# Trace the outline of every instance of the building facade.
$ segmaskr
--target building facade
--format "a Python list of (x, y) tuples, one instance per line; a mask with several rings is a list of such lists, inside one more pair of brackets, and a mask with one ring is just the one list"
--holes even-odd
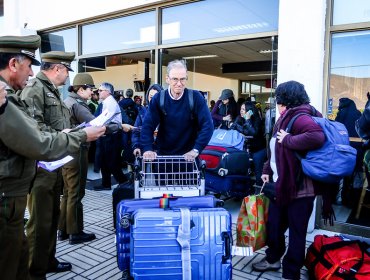
[[(112, 82), (117, 90), (134, 89), (137, 95), (143, 95), (150, 83), (156, 82), (165, 85), (166, 64), (172, 59), (186, 59), (189, 72), (188, 87), (203, 91), (209, 101), (217, 100), (223, 88), (231, 88), (237, 98), (255, 97), (263, 105), (269, 96), (274, 96), (274, 85), (290, 80), (296, 80), (304, 84), (313, 105), (330, 118), (335, 118), (340, 98), (345, 97), (353, 100), (359, 109), (363, 109), (368, 99), (367, 94), (370, 88), (370, 3), (365, 0), (319, 0), (305, 1), (283, 0), (161, 0), (141, 0), (123, 1), (107, 0), (55, 1), (37, 0), (31, 1), (3, 0), (3, 15), (0, 22), (2, 34), (40, 34), (42, 38), (41, 52), (52, 50), (76, 51), (77, 56), (73, 66), (76, 72), (90, 72), (96, 84), (106, 81)], [(317, 213), (315, 223), (317, 227), (370, 236), (369, 223), (365, 220), (366, 209), (362, 207), (360, 200), (364, 179), (359, 175), (357, 182), (348, 190), (339, 191), (336, 204), (337, 221), (334, 227), (325, 226)], [(341, 204), (345, 195), (351, 196), (352, 203), (345, 205)]]

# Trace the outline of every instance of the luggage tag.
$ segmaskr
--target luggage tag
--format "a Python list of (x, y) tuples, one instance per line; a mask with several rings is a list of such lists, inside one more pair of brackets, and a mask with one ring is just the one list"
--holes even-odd
[(250, 246), (246, 247), (232, 246), (231, 255), (236, 256), (240, 256), (244, 257), (253, 256), (253, 247)]

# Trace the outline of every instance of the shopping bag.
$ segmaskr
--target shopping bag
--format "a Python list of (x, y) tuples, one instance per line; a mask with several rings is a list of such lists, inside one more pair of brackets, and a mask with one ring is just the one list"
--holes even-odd
[(243, 199), (242, 203), (238, 217), (237, 224), (237, 246), (242, 247), (251, 247), (255, 251), (265, 246), (266, 242), (266, 226), (268, 215), (269, 199), (265, 195), (261, 194), (255, 195), (249, 195)]

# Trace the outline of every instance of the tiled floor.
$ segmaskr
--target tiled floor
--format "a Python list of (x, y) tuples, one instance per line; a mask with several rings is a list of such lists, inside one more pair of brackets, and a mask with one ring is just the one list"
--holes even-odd
[[(91, 242), (85, 244), (69, 245), (67, 241), (58, 242), (57, 247), (57, 255), (59, 260), (71, 262), (73, 266), (72, 271), (64, 273), (54, 274), (48, 274), (48, 279), (121, 279), (121, 274), (116, 263), (116, 259), (115, 236), (112, 223), (112, 204), (111, 191), (101, 191), (99, 192), (86, 190), (86, 195), (83, 201), (84, 203), (85, 231), (97, 234), (97, 239)], [(281, 271), (260, 273), (251, 270), (252, 263), (264, 257), (264, 249), (255, 253), (253, 257), (244, 257), (233, 256), (233, 280), (244, 279), (281, 279)], [(234, 222), (236, 219), (241, 202), (230, 200), (225, 203), (225, 208), (231, 212)], [(301, 279), (308, 279), (306, 272), (303, 268)], [(316, 232), (307, 236), (308, 240), (313, 240), (312, 237)], [(235, 239), (235, 224), (232, 231)], [(308, 241), (307, 246), (311, 243)]]

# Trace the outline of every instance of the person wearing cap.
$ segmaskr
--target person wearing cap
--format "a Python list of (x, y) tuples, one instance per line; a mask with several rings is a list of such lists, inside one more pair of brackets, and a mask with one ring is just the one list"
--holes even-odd
[(128, 179), (126, 175), (122, 171), (121, 155), (122, 147), (122, 129), (125, 129), (122, 123), (122, 119), (121, 110), (117, 102), (113, 97), (114, 91), (114, 86), (106, 81), (99, 86), (99, 97), (102, 101), (102, 113), (106, 110), (113, 116), (108, 127), (107, 134), (96, 142), (97, 149), (99, 150), (99, 157), (97, 160), (100, 162), (102, 178), (102, 185), (93, 187), (97, 191), (104, 190), (111, 190), (111, 175), (113, 175), (116, 181), (120, 184), (125, 183)]
[[(68, 239), (70, 244), (77, 244), (93, 240), (96, 238), (95, 234), (83, 232), (83, 207), (82, 200), (85, 194), (85, 190), (88, 168), (88, 153), (89, 145), (85, 143), (81, 145), (79, 153), (72, 155), (74, 159), (62, 167), (62, 173), (64, 182), (63, 195), (61, 201), (61, 209), (58, 228), (58, 240), (62, 241)], [(95, 118), (91, 113), (86, 101), (91, 98), (92, 90), (94, 87), (94, 82), (90, 74), (86, 73), (77, 73), (73, 81), (73, 85), (69, 87), (69, 96), (63, 101), (69, 109), (71, 114), (71, 123), (73, 128), (83, 123), (88, 123)]]
[[(55, 258), (56, 250), (57, 229), (60, 211), (60, 197), (63, 184), (62, 169), (59, 168), (51, 172), (39, 168), (32, 185), (27, 204), (30, 218), (26, 226), (26, 232), (30, 248), (30, 255), (29, 266), (31, 277), (39, 276), (44, 277), (49, 270), (56, 267), (58, 271), (64, 271), (71, 270), (71, 263), (61, 263)], [(21, 97), (33, 110), (33, 116), (43, 131), (49, 131), (53, 132), (71, 128), (70, 115), (69, 109), (65, 104), (57, 87), (64, 85), (69, 76), (69, 71), (73, 71), (70, 65), (75, 56), (75, 52), (52, 51), (41, 55), (41, 64), (40, 71), (33, 80), (31, 79), (21, 93)]]
[[(2, 279), (29, 279), (28, 260), (28, 243), (24, 231), (24, 216), (27, 200), (27, 195), (36, 170), (36, 160), (54, 160), (59, 159), (68, 154), (77, 152), (81, 143), (94, 140), (104, 133), (105, 128), (88, 127), (80, 131), (59, 133), (41, 132), (37, 122), (31, 117), (31, 113), (26, 105), (16, 94), (16, 90), (21, 90), (26, 86), (28, 78), (33, 75), (32, 65), (41, 65), (35, 58), (35, 51), (40, 47), (41, 39), (37, 34), (29, 36), (0, 36), (0, 88), (6, 83), (7, 98), (8, 102), (4, 111), (0, 116), (0, 171), (1, 175), (0, 181), (0, 274)], [(26, 138), (27, 144), (23, 143)]]
[[(155, 95), (150, 102), (141, 131), (140, 140), (144, 159), (152, 160), (156, 158), (158, 152), (159, 155), (183, 155), (186, 160), (192, 161), (196, 159), (208, 143), (211, 138), (213, 131), (213, 126), (211, 116), (206, 101), (199, 91), (192, 90), (193, 100), (193, 108), (191, 109), (189, 98), (190, 90), (186, 88), (187, 74), (187, 68), (184, 60), (175, 60), (168, 63), (166, 80), (170, 88)], [(157, 153), (154, 149), (154, 132), (158, 129), (156, 141)], [(163, 107), (161, 110), (160, 101), (162, 95)], [(165, 109), (165, 115), (162, 109)]]
[(230, 89), (223, 89), (220, 97), (211, 112), (212, 120), (213, 118), (214, 127), (217, 128), (228, 129), (230, 123), (234, 121), (238, 114), (236, 100), (235, 102), (233, 91)]

